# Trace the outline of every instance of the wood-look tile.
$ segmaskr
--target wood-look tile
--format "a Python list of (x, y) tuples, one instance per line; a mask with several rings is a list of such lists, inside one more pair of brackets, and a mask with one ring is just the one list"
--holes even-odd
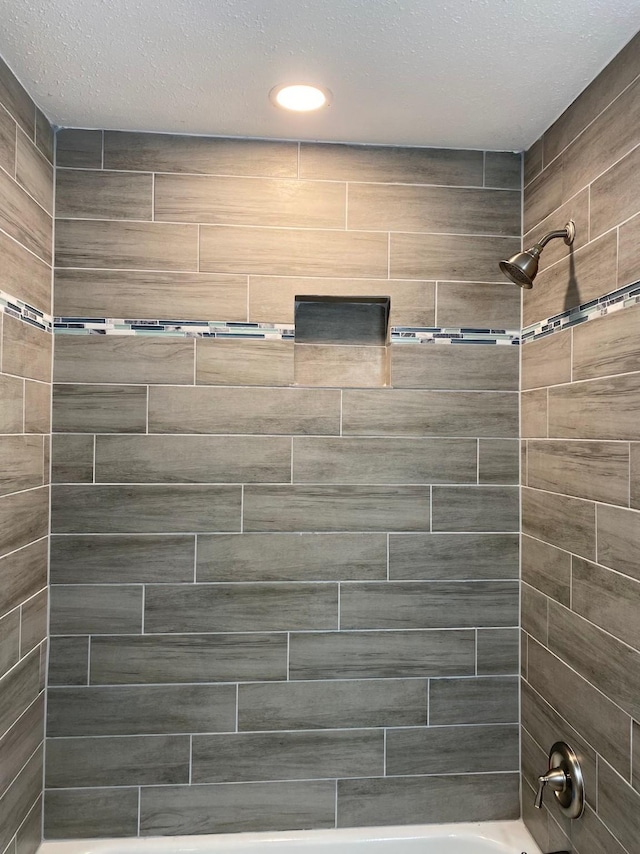
[(478, 482), (482, 484), (519, 484), (520, 458), (520, 444), (517, 440), (499, 439), (479, 439), (478, 444)]
[(56, 337), (54, 373), (54, 380), (58, 382), (85, 383), (192, 383), (194, 376), (194, 341), (189, 339), (143, 336), (62, 335)]
[(28, 136), (33, 137), (35, 126), (35, 104), (6, 63), (0, 59), (0, 102), (15, 119)]
[(456, 483), (475, 482), (477, 475), (477, 443), (472, 439), (429, 439), (353, 438), (342, 437), (338, 438), (295, 438), (293, 442), (293, 483), (343, 483), (389, 484)]
[(56, 177), (56, 217), (67, 219), (124, 220), (153, 220), (152, 202), (153, 198), (153, 175), (144, 173), (134, 174), (123, 172), (72, 169), (74, 170), (58, 169)]
[(572, 598), (571, 609), (583, 617), (636, 649), (640, 650), (640, 625), (637, 618), (640, 601), (640, 583), (610, 570), (579, 558), (572, 557)]
[(297, 143), (259, 140), (225, 139), (196, 136), (165, 134), (104, 131), (104, 168), (121, 170), (250, 176), (297, 178), (298, 147)]
[(35, 802), (26, 818), (20, 827), (15, 837), (16, 854), (36, 854), (42, 842), (43, 806), (43, 799), (42, 794)]
[(524, 189), (524, 206), (523, 231), (527, 233), (561, 205), (564, 200), (562, 194), (563, 159), (560, 157), (549, 164), (544, 163), (544, 169), (537, 176), (527, 183)]
[(429, 530), (429, 487), (419, 486), (344, 486), (289, 486), (249, 485), (244, 488), (244, 531), (319, 531), (424, 531)]
[(50, 592), (50, 631), (52, 635), (139, 634), (142, 630), (143, 590), (141, 586), (127, 585), (54, 585)]
[(276, 482), (291, 483), (291, 440), (285, 437), (155, 436), (96, 436), (95, 481), (107, 483), (169, 483)]
[(58, 219), (56, 223), (56, 263), (61, 267), (186, 271), (196, 271), (198, 267), (197, 249), (198, 241), (198, 228), (194, 225), (181, 225), (124, 221), (99, 221)]
[(640, 725), (634, 721), (632, 724), (632, 747), (633, 751), (632, 756), (632, 784), (636, 790), (640, 792), (640, 765), (637, 763), (640, 762)]
[(506, 532), (517, 531), (519, 525), (518, 488), (514, 486), (433, 486), (432, 491), (432, 527), (433, 531), (470, 532), (478, 531), (497, 532)]
[(140, 831), (142, 836), (172, 835), (190, 833), (197, 826), (199, 833), (227, 833), (232, 832), (293, 830), (309, 828), (335, 828), (335, 781), (321, 781), (248, 783), (240, 784), (142, 788), (141, 795)]
[(625, 443), (546, 440), (529, 440), (528, 445), (528, 486), (549, 491), (607, 503), (629, 506), (629, 445)]
[(590, 559), (595, 558), (595, 505), (591, 502), (532, 489), (522, 489), (522, 532), (538, 539)]
[(135, 787), (111, 788), (101, 788), (50, 790), (45, 792), (45, 811), (44, 834), (47, 839), (80, 839), (88, 837), (129, 837), (136, 836), (138, 829), (138, 811), (139, 789)]
[(36, 107), (36, 114), (35, 141), (38, 148), (45, 156), (51, 164), (54, 160), (54, 129), (45, 114), (40, 109)]
[(232, 582), (378, 580), (386, 580), (387, 546), (385, 534), (252, 534), (244, 533), (240, 535), (199, 535), (198, 540), (196, 578), (198, 582)]
[(145, 610), (144, 627), (145, 633), (187, 633), (215, 631), (230, 632), (253, 631), (326, 630), (338, 628), (338, 586), (331, 584), (232, 584), (148, 585), (145, 590)]
[(523, 389), (529, 389), (549, 386), (571, 382), (572, 330), (566, 330), (538, 340), (530, 342), (522, 346), (522, 353), (521, 380)]
[(197, 683), (283, 680), (287, 678), (287, 636), (283, 634), (251, 633), (161, 636), (93, 637), (91, 648), (91, 685), (160, 683)]
[[(388, 278), (388, 235), (383, 233), (351, 232), (332, 230), (260, 228), (205, 225), (200, 227), (200, 267), (202, 271), (235, 273), (325, 277), (338, 276), (365, 278)], [(168, 228), (191, 228), (191, 226), (164, 226)], [(425, 278), (424, 274), (407, 278)]]
[[(532, 739), (526, 730), (522, 730), (521, 739), (521, 754), (522, 776), (525, 793), (532, 792), (537, 788), (540, 769), (548, 765), (548, 747), (539, 745)], [(557, 833), (562, 833), (566, 830), (564, 837), (568, 843), (568, 836), (571, 831), (571, 823), (561, 811), (559, 805), (554, 798), (548, 798), (543, 807), (546, 813), (548, 838), (557, 838)], [(527, 794), (527, 800), (531, 801), (532, 795)], [(545, 849), (549, 843), (544, 841)]]
[(50, 688), (48, 699), (48, 733), (49, 737), (68, 736), (92, 736), (235, 731), (236, 687), (232, 685), (141, 685), (129, 686)]
[(13, 725), (35, 700), (39, 693), (39, 656), (37, 652), (33, 652), (22, 660), (0, 680), (1, 693), (0, 698), (0, 729), (3, 734)]
[[(59, 432), (88, 433), (94, 432), (107, 433), (143, 433), (146, 429), (147, 388), (143, 386), (94, 385), (56, 384), (53, 387), (53, 430)], [(58, 357), (63, 358), (64, 349), (61, 355), (58, 338), (56, 344)]]
[(2, 351), (2, 364), (4, 372), (15, 375), (43, 381), (50, 382), (52, 366), (52, 334), (17, 319), (4, 313), (3, 320)]
[(102, 142), (103, 132), (99, 130), (88, 130), (69, 128), (61, 128), (56, 133), (56, 166), (61, 167), (70, 167), (78, 169), (84, 169), (89, 168), (102, 169)]
[(21, 652), (23, 656), (47, 639), (48, 633), (48, 590), (44, 589), (22, 605), (21, 614)]
[(390, 239), (390, 276), (398, 278), (470, 281), (503, 282), (503, 276), (498, 267), (499, 261), (512, 255), (520, 249), (520, 239), (509, 237), (492, 237), (459, 235), (440, 235), (393, 233)]
[(629, 784), (604, 763), (600, 763), (598, 769), (598, 813), (601, 819), (606, 826), (615, 830), (615, 834), (617, 838), (629, 854), (640, 854), (640, 841), (638, 837), (635, 818), (640, 810), (640, 793), (629, 786)]
[(340, 431), (340, 391), (320, 389), (314, 390), (274, 388), (268, 389), (248, 388), (162, 387), (150, 388), (149, 407), (149, 431), (160, 433), (225, 433), (338, 435)]
[(0, 773), (0, 794), (4, 795), (11, 783), (17, 776), (29, 758), (38, 748), (44, 737), (44, 696), (40, 695), (31, 705), (8, 732), (0, 740), (0, 756), (2, 760), (2, 769)]
[(518, 395), (511, 393), (487, 392), (452, 392), (417, 390), (380, 390), (344, 391), (343, 396), (343, 431), (345, 435), (378, 436), (414, 436), (418, 437), (455, 435), (465, 437), (518, 437)]
[(521, 608), (520, 619), (522, 630), (541, 643), (546, 644), (548, 635), (547, 597), (534, 588), (523, 582), (521, 592)]
[(85, 636), (75, 636), (73, 637), (50, 637), (49, 644), (48, 685), (80, 686), (87, 685), (89, 669), (89, 638)]
[(4, 434), (23, 433), (23, 381), (19, 378), (0, 374), (0, 432)]
[(576, 822), (572, 829), (572, 841), (577, 851), (591, 851), (595, 854), (628, 854), (598, 817), (592, 808), (587, 806), (581, 818), (580, 822)]
[(11, 179), (7, 173), (0, 171), (0, 227), (8, 235), (48, 264), (52, 262), (52, 220), (50, 215), (17, 183)]
[(340, 587), (340, 629), (413, 629), (468, 628), (482, 626), (513, 626), (518, 621), (518, 584), (514, 581), (496, 581), (448, 582), (444, 581), (404, 582), (343, 583)]
[(349, 827), (412, 824), (419, 822), (481, 821), (514, 819), (519, 817), (518, 774), (478, 775), (474, 774), (450, 775), (442, 775), (396, 778), (374, 778), (366, 780), (342, 780), (338, 782), (338, 827)]
[(41, 310), (49, 312), (51, 305), (51, 271), (49, 266), (4, 233), (0, 231), (0, 252), (3, 262), (0, 272), (0, 289), (14, 297), (20, 299)]
[(431, 326), (435, 323), (434, 299), (435, 295), (435, 283), (429, 282), (370, 279), (338, 279), (291, 277), (249, 276), (249, 320), (253, 322), (294, 323), (295, 296), (302, 295), (391, 297), (389, 325)]
[(597, 558), (598, 562), (640, 581), (640, 514), (631, 510), (613, 507), (598, 505), (597, 510)]
[(15, 174), (16, 139), (17, 135), (16, 122), (0, 103), (0, 166), (13, 178)]
[(25, 395), (24, 406), (24, 428), (26, 433), (42, 433), (47, 434), (51, 432), (51, 410), (52, 388), (49, 382), (42, 382), (26, 380), (24, 390)]
[(50, 578), (51, 584), (115, 584), (192, 582), (193, 576), (195, 538), (189, 535), (167, 536), (83, 535), (75, 536), (61, 535), (51, 537)]
[(300, 177), (331, 180), (369, 181), (379, 183), (410, 183), (473, 186), (482, 186), (482, 152), (471, 150), (460, 150), (429, 148), (420, 148), (302, 143), (300, 153)]
[(562, 239), (552, 240), (545, 248), (539, 260), (539, 270), (544, 270), (556, 262), (566, 258), (574, 251), (588, 243), (590, 238), (589, 211), (589, 189), (585, 188), (554, 211), (523, 236), (523, 243), (525, 247), (530, 247), (537, 243), (544, 235), (551, 231), (562, 228), (571, 219), (575, 224), (575, 236), (572, 244), (569, 248)]
[(27, 544), (46, 536), (47, 532), (49, 509), (48, 487), (42, 487), (0, 498), (0, 556), (7, 554), (21, 548)]
[(522, 166), (523, 156), (520, 152), (500, 151), (486, 151), (485, 156), (485, 186), (494, 188), (511, 189), (521, 191), (522, 185)]
[(379, 776), (384, 771), (384, 737), (382, 731), (350, 729), (341, 731), (291, 732), (286, 733), (207, 735), (193, 737), (192, 783), (248, 782), (262, 780), (282, 780), (361, 777)]
[(297, 385), (324, 387), (328, 386), (343, 387), (380, 387), (389, 385), (389, 348), (376, 346), (322, 345), (296, 343), (294, 349), (294, 380)]
[(0, 849), (5, 850), (10, 841), (27, 817), (36, 801), (41, 797), (42, 789), (43, 748), (41, 747), (35, 751), (0, 801)]
[(413, 679), (304, 681), (240, 685), (238, 692), (238, 729), (242, 731), (316, 729), (423, 725), (427, 718), (427, 680)]
[(13, 552), (0, 560), (0, 614), (5, 614), (18, 606), (22, 602), (33, 596), (47, 584), (47, 543), (44, 539)]
[[(108, 317), (143, 319), (170, 319), (179, 315), (180, 320), (208, 320), (243, 321), (247, 319), (247, 277), (228, 274), (178, 273), (160, 273), (156, 272), (58, 269), (55, 274), (55, 315), (62, 316)], [(269, 317), (268, 322), (275, 322), (277, 318)]]
[(433, 534), (389, 535), (389, 579), (394, 580), (450, 580), (512, 579), (517, 577), (518, 557), (518, 534), (473, 534), (463, 533), (459, 534)]
[(518, 289), (508, 287), (503, 284), (444, 282), (437, 282), (437, 325), (445, 327), (465, 327), (495, 329), (519, 329), (521, 325), (521, 296)]
[(590, 220), (592, 237), (596, 237), (637, 213), (640, 206), (638, 202), (638, 194), (640, 190), (640, 180), (638, 176), (640, 169), (640, 152), (636, 148), (614, 165), (590, 186)]
[(518, 348), (509, 346), (490, 346), (475, 345), (442, 347), (434, 346), (407, 345), (391, 347), (391, 382), (395, 388), (422, 388), (464, 390), (514, 390), (518, 388), (519, 358)]
[(31, 139), (26, 137), (24, 133), (18, 132), (17, 136), (16, 157), (16, 180), (49, 214), (53, 215), (54, 178), (51, 163), (38, 149)]
[(517, 724), (501, 725), (432, 727), (389, 729), (386, 734), (386, 776), (395, 776), (435, 774), (469, 774), (473, 773), (519, 771), (519, 737)]
[(640, 423), (637, 416), (640, 405), (640, 373), (623, 376), (577, 383), (549, 389), (549, 434), (560, 438), (614, 440), (631, 440), (640, 439)]
[(543, 136), (535, 141), (524, 154), (523, 184), (526, 186), (541, 172), (543, 165)]
[(0, 618), (0, 678), (15, 665), (20, 660), (20, 634), (21, 608), (18, 607), (4, 616)]
[(547, 437), (547, 388), (535, 390), (521, 393), (521, 439), (533, 437)]
[(577, 327), (573, 332), (573, 377), (577, 380), (640, 371), (640, 357), (637, 346), (638, 334), (640, 330), (640, 306), (632, 306), (599, 319), (589, 324), (588, 330), (584, 327)]
[(0, 436), (0, 496), (34, 488), (42, 485), (44, 481), (43, 461), (43, 440), (41, 436)]
[(54, 486), (52, 490), (52, 533), (184, 533), (198, 531), (240, 531), (241, 486), (188, 485), (135, 485), (131, 486), (87, 485)]
[(94, 478), (94, 436), (90, 435), (66, 434), (53, 434), (52, 440), (51, 476), (54, 483), (92, 483)]
[(621, 226), (618, 230), (618, 274), (617, 278), (618, 288), (630, 283), (635, 283), (640, 277), (640, 216), (639, 214)]
[(425, 631), (401, 631), (387, 632), (361, 631), (357, 632), (295, 633), (290, 635), (289, 674), (291, 679), (298, 680), (418, 677), (473, 675), (475, 666), (475, 640), (473, 630), (429, 630)]
[(443, 678), (430, 680), (429, 693), (429, 724), (433, 726), (463, 724), (481, 724), (516, 723), (519, 718), (519, 679), (516, 675), (474, 678)]
[(615, 232), (611, 232), (570, 253), (568, 257), (549, 268), (540, 272), (533, 289), (524, 291), (523, 314), (523, 322), (525, 326), (547, 318), (584, 303), (616, 289), (617, 255), (617, 242)]
[(570, 554), (539, 540), (523, 535), (521, 542), (521, 572), (523, 581), (539, 590), (546, 595), (565, 605), (569, 606), (570, 602), (571, 566), (571, 558)]
[(353, 183), (349, 186), (347, 228), (374, 231), (416, 232), (454, 234), (475, 234), (515, 235), (520, 233), (520, 193), (501, 190), (460, 188), (402, 184), (381, 184)]
[(200, 385), (227, 385), (244, 386), (248, 385), (281, 386), (291, 385), (294, 380), (294, 345), (292, 341), (269, 341), (251, 340), (247, 341), (216, 339), (198, 339), (196, 343), (196, 383)]
[(188, 736), (171, 736), (151, 735), (143, 737), (55, 738), (48, 739), (45, 784), (47, 789), (91, 788), (102, 786), (163, 785), (189, 782), (190, 766), (190, 745)]
[(155, 179), (154, 208), (156, 221), (211, 223), (223, 225), (245, 225), (299, 228), (345, 228), (346, 185), (335, 182), (321, 182), (251, 178), (215, 177), (191, 175), (157, 175)]

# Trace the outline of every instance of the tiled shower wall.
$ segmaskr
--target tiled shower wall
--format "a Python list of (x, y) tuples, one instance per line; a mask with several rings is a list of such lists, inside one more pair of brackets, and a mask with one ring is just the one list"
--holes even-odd
[[(18, 854), (32, 854), (40, 843), (42, 814), (42, 762), (44, 727), (44, 688), (46, 661), (48, 529), (49, 523), (49, 451), (52, 335), (0, 311), (0, 850)], [(0, 59), (0, 291), (43, 312), (51, 311), (52, 206), (53, 196), (52, 135), (49, 123)]]
[[(171, 337), (57, 334), (54, 394), (51, 645), (45, 832), (48, 837), (192, 833), (516, 817), (518, 813), (518, 350), (517, 346), (393, 344), (390, 388), (295, 387), (293, 342)], [(519, 328), (520, 294), (501, 282), (496, 260), (520, 246), (520, 158), (512, 154), (241, 141), (66, 130), (58, 135), (56, 314), (65, 316), (239, 320), (292, 323), (295, 294), (391, 295), (392, 324)]]
[[(584, 854), (639, 854), (640, 836), (640, 309), (632, 307), (522, 346), (523, 519), (522, 560), (524, 630), (522, 715), (525, 819), (544, 850), (568, 849)], [(550, 245), (541, 258), (545, 267), (531, 291), (525, 293), (524, 324), (540, 320), (640, 280), (640, 35), (632, 41), (528, 152), (525, 159), (525, 242), (574, 218), (577, 229), (575, 248), (570, 253), (560, 240)], [(570, 824), (553, 808), (540, 814), (532, 808), (534, 779), (546, 766), (546, 751), (561, 736), (582, 755), (588, 808), (581, 819)]]

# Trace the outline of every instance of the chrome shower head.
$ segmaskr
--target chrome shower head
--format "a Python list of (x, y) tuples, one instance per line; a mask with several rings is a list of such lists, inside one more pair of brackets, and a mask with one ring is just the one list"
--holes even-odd
[(549, 241), (556, 238), (562, 238), (566, 245), (572, 245), (575, 235), (575, 223), (569, 220), (564, 229), (550, 232), (531, 248), (518, 253), (507, 260), (500, 261), (499, 266), (504, 275), (515, 284), (526, 289), (531, 289), (538, 270), (540, 254)]

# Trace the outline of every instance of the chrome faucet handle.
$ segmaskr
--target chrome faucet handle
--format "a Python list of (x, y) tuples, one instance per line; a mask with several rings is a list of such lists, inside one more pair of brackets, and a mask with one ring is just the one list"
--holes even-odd
[(538, 788), (534, 803), (537, 810), (542, 808), (545, 786), (552, 789), (557, 806), (571, 819), (577, 819), (582, 815), (584, 807), (584, 785), (578, 757), (568, 744), (561, 742), (556, 742), (549, 751), (548, 769), (547, 773), (538, 777)]
[(534, 805), (538, 809), (542, 809), (544, 790), (547, 785), (553, 790), (557, 792), (564, 792), (567, 788), (568, 779), (566, 773), (561, 767), (551, 769), (544, 775), (538, 776), (538, 789)]

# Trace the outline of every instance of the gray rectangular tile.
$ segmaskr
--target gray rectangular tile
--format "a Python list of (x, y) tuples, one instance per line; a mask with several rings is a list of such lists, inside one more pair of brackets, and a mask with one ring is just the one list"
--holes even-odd
[(94, 436), (82, 434), (53, 434), (52, 442), (51, 478), (53, 483), (92, 483), (94, 478)]
[(161, 175), (155, 177), (154, 207), (156, 220), (163, 221), (208, 223), (226, 225), (268, 226), (290, 228), (345, 228), (346, 185), (335, 182), (320, 182), (232, 177), (210, 177), (191, 175)]
[(590, 213), (591, 235), (595, 237), (624, 221), (638, 212), (638, 194), (640, 187), (638, 176), (640, 163), (640, 151), (634, 149), (593, 182), (590, 188)]
[(42, 330), (4, 314), (3, 318), (2, 351), (2, 364), (4, 372), (45, 382), (50, 382), (52, 367), (52, 335)]
[[(247, 277), (229, 274), (181, 273), (164, 273), (160, 272), (58, 269), (55, 274), (55, 315), (63, 316), (111, 317), (141, 319), (160, 319), (207, 320), (242, 321), (247, 320)], [(268, 317), (268, 322), (275, 322), (276, 318)]]
[(520, 396), (521, 402), (521, 438), (538, 437), (547, 437), (547, 388), (526, 392), (522, 392)]
[(192, 582), (194, 574), (195, 537), (187, 535), (180, 536), (126, 535), (103, 535), (57, 536), (51, 537), (50, 574), (50, 584), (95, 584)]
[(88, 681), (89, 659), (89, 638), (85, 636), (78, 636), (74, 637), (54, 637), (50, 639), (49, 644), (48, 686), (63, 685), (86, 685)]
[(523, 582), (521, 590), (521, 599), (520, 620), (522, 629), (541, 643), (546, 644), (548, 636), (548, 622), (547, 611), (548, 599), (535, 588)]
[(387, 549), (386, 536), (382, 534), (280, 534), (274, 533), (243, 535), (199, 535), (198, 541), (196, 573), (198, 582), (235, 582), (372, 580), (386, 580)]
[(566, 330), (538, 340), (522, 345), (522, 389), (528, 389), (571, 382), (572, 330)]
[(297, 143), (275, 141), (228, 139), (183, 135), (105, 131), (104, 138), (104, 168), (140, 171), (197, 173), (202, 174), (277, 177), (297, 177)]
[(508, 237), (492, 237), (459, 235), (436, 235), (401, 233), (392, 233), (390, 240), (390, 275), (394, 278), (500, 282), (502, 275), (497, 265), (500, 259), (509, 257), (520, 249), (520, 239)]
[(56, 134), (56, 163), (57, 167), (90, 168), (98, 169), (102, 168), (102, 142), (103, 132), (99, 130), (87, 130), (71, 128), (60, 128)]
[(430, 679), (429, 694), (429, 724), (433, 726), (462, 724), (482, 724), (515, 723), (519, 721), (519, 678), (515, 675), (477, 678)]
[(0, 171), (0, 228), (8, 235), (49, 265), (52, 259), (52, 220), (50, 215), (24, 190), (5, 172)]
[(478, 439), (478, 482), (484, 484), (519, 484), (520, 464), (520, 444), (517, 440), (499, 439)]
[(192, 783), (249, 782), (253, 781), (364, 777), (382, 774), (384, 766), (384, 739), (382, 731), (353, 729), (341, 731), (292, 732), (284, 733), (212, 735), (193, 736)]
[(49, 312), (51, 307), (51, 270), (47, 263), (41, 260), (3, 232), (0, 232), (0, 252), (2, 253), (3, 263), (0, 273), (0, 288), (13, 297), (18, 298), (43, 311)]
[(240, 437), (155, 435), (151, 436), (96, 436), (95, 482), (142, 483), (273, 482), (291, 482), (291, 440), (284, 437)]
[(374, 680), (304, 681), (240, 685), (238, 693), (238, 730), (243, 731), (313, 729), (398, 726), (418, 726), (426, 723), (427, 707), (427, 680), (413, 679), (406, 680), (396, 679)]
[(196, 383), (202, 385), (227, 385), (284, 386), (291, 385), (294, 380), (294, 346), (292, 341), (250, 341), (207, 339), (199, 339), (196, 343)]
[(340, 586), (340, 629), (411, 629), (434, 628), (469, 628), (479, 626), (512, 626), (518, 623), (518, 585), (516, 581), (480, 581), (462, 582), (431, 581), (427, 582), (399, 582), (345, 583)]
[(502, 151), (485, 151), (485, 186), (491, 187), (521, 190), (522, 184), (522, 166), (523, 156), (520, 152)]
[(531, 489), (522, 489), (522, 532), (535, 538), (590, 559), (595, 558), (595, 505), (590, 502)]
[(18, 132), (17, 136), (16, 157), (16, 180), (49, 214), (53, 216), (53, 207), (54, 185), (53, 169), (49, 160), (43, 155), (32, 141), (33, 137), (29, 138), (23, 133)]
[(337, 438), (295, 438), (293, 442), (293, 481), (297, 483), (390, 483), (446, 483), (475, 482), (477, 475), (477, 442), (472, 439), (415, 439), (367, 438), (361, 439), (341, 437)]
[(463, 533), (459, 534), (433, 534), (389, 535), (389, 578), (393, 580), (446, 580), (450, 579), (475, 580), (490, 578), (516, 578), (518, 574), (518, 534), (475, 534)]
[(240, 486), (178, 485), (137, 485), (131, 486), (85, 485), (53, 486), (52, 515), (52, 533), (185, 533), (197, 531), (240, 531), (241, 515)]
[(640, 650), (640, 625), (637, 618), (640, 604), (640, 583), (617, 573), (575, 557), (572, 560), (572, 610), (591, 622), (633, 647)]
[(97, 637), (92, 639), (91, 656), (91, 685), (103, 684), (192, 683), (269, 680), (287, 679), (287, 637), (281, 634), (254, 633), (244, 634), (214, 634), (170, 636)]
[[(516, 289), (506, 289), (502, 283), (491, 284), (487, 283), (449, 282), (439, 281), (437, 287), (437, 325), (444, 327), (464, 327), (498, 329), (519, 329), (521, 325), (521, 297)], [(418, 325), (413, 323), (397, 325)]]
[(153, 176), (149, 174), (131, 174), (126, 172), (85, 170), (72, 170), (58, 169), (56, 176), (56, 217), (67, 219), (118, 220), (153, 220)]
[(304, 386), (377, 387), (389, 385), (389, 348), (375, 346), (323, 345), (301, 344), (296, 343), (294, 354), (294, 379), (296, 384)]
[(144, 788), (141, 793), (140, 832), (142, 836), (172, 835), (190, 833), (196, 826), (199, 833), (222, 833), (248, 831), (269, 831), (317, 828), (333, 828), (335, 824), (335, 781), (315, 782), (286, 782)]
[(44, 834), (47, 840), (64, 839), (81, 839), (89, 837), (129, 837), (137, 835), (138, 825), (138, 808), (139, 792), (138, 788), (107, 788), (50, 790), (45, 793), (45, 811)]
[(338, 628), (338, 586), (331, 584), (278, 584), (152, 585), (146, 586), (144, 631), (148, 634), (157, 633), (225, 631), (229, 632), (258, 631), (320, 630)]
[(493, 629), (481, 628), (477, 630), (477, 675), (509, 675), (518, 673), (520, 656), (519, 643), (519, 630), (515, 628), (497, 628)]
[(35, 125), (35, 104), (9, 67), (4, 61), (0, 59), (0, 101), (13, 116), (28, 136), (33, 136)]
[(160, 433), (224, 433), (340, 435), (340, 391), (332, 390), (229, 388), (181, 387), (158, 387), (150, 389), (149, 406), (149, 431)]
[(478, 775), (470, 774), (396, 778), (382, 778), (354, 781), (346, 780), (338, 782), (338, 827), (349, 827), (410, 824), (429, 822), (480, 821), (514, 819), (519, 816), (519, 791), (517, 774)]
[(43, 485), (43, 440), (41, 436), (0, 436), (0, 496)]
[(526, 233), (560, 206), (564, 200), (562, 192), (563, 162), (562, 157), (552, 162), (545, 162), (543, 170), (525, 186), (523, 195), (524, 203), (523, 231)]
[(173, 685), (149, 686), (127, 686), (50, 688), (48, 698), (48, 737), (73, 736), (100, 736), (231, 731), (235, 730), (236, 708), (236, 685)]
[(349, 185), (348, 210), (348, 229), (380, 231), (471, 234), (520, 235), (520, 193), (500, 190), (460, 188), (403, 184), (381, 184), (353, 183)]
[(61, 335), (56, 337), (56, 355), (54, 369), (54, 378), (57, 382), (86, 383), (183, 383), (192, 384), (194, 376), (194, 341), (187, 339), (146, 336)]
[(519, 369), (519, 348), (508, 346), (485, 346), (479, 345), (440, 347), (436, 346), (406, 345), (391, 348), (392, 385), (397, 388), (417, 388), (508, 391), (517, 389)]
[(378, 390), (344, 391), (343, 396), (343, 431), (345, 435), (380, 436), (467, 436), (518, 437), (518, 396), (511, 393), (483, 392), (454, 392), (392, 389)]
[(473, 150), (460, 150), (429, 148), (420, 148), (302, 143), (300, 151), (300, 177), (326, 180), (372, 181), (378, 183), (410, 183), (475, 186), (482, 186), (483, 173), (482, 152)]
[(549, 390), (549, 430), (551, 435), (561, 438), (628, 440), (640, 439), (640, 429), (637, 414), (640, 403), (640, 374), (631, 375), (578, 383)]
[(429, 488), (420, 486), (373, 487), (355, 486), (289, 486), (247, 485), (244, 490), (243, 514), (244, 530), (256, 532), (273, 531), (336, 531), (394, 531), (429, 530)]
[(40, 747), (31, 757), (0, 801), (0, 848), (4, 851), (15, 833), (29, 814), (33, 805), (41, 795), (42, 789), (42, 777), (43, 751)]
[(546, 595), (567, 606), (570, 602), (571, 566), (571, 557), (569, 553), (556, 548), (545, 542), (523, 535), (521, 541), (521, 575), (523, 581), (539, 590)]
[(48, 488), (44, 487), (0, 498), (0, 556), (7, 554), (47, 535), (48, 531), (49, 499)]
[(188, 783), (190, 771), (190, 740), (188, 736), (156, 736), (143, 737), (57, 738), (48, 738), (45, 786), (49, 789), (67, 789), (75, 787), (124, 786)]
[(88, 586), (84, 585), (56, 585), (51, 588), (51, 618), (50, 630), (52, 635), (138, 634), (142, 631), (143, 590), (141, 586), (125, 585)]
[(630, 510), (600, 505), (597, 508), (597, 556), (598, 562), (640, 581), (640, 514)]
[(602, 821), (615, 832), (616, 837), (630, 854), (640, 854), (640, 839), (637, 833), (637, 825), (636, 818), (640, 809), (640, 794), (629, 786), (627, 782), (623, 779), (604, 763), (600, 763), (598, 769), (598, 813)]
[[(98, 432), (138, 433), (146, 431), (147, 388), (143, 386), (134, 386), (67, 384), (54, 384), (53, 389), (53, 430), (57, 432), (70, 432), (85, 433)], [(56, 357), (60, 355), (58, 347)], [(80, 353), (77, 361), (81, 361)]]
[(487, 772), (491, 773), (517, 771), (519, 766), (519, 729), (517, 724), (483, 726), (446, 726), (422, 728), (389, 729), (386, 734), (386, 776), (393, 776), (433, 774), (466, 774)]
[(532, 246), (540, 241), (545, 234), (558, 228), (572, 220), (575, 225), (575, 235), (570, 248), (563, 240), (554, 240), (546, 246), (539, 260), (539, 271), (544, 270), (561, 259), (570, 258), (571, 254), (588, 243), (590, 238), (589, 227), (589, 188), (585, 188), (556, 209), (523, 236), (523, 242), (526, 247)]
[(618, 287), (637, 281), (640, 275), (640, 241), (638, 237), (640, 233), (640, 215), (637, 215), (621, 226), (618, 230), (619, 239), (618, 248), (618, 270), (617, 279)]
[(632, 784), (636, 790), (640, 791), (640, 725), (634, 721), (632, 725)]
[(517, 531), (519, 526), (518, 488), (514, 486), (434, 486), (432, 492), (432, 530), (437, 531), (465, 531), (508, 532)]
[(9, 112), (0, 103), (0, 165), (11, 177), (15, 177), (16, 140), (17, 134), (16, 122)]
[(24, 407), (23, 394), (23, 383), (22, 379), (10, 376), (0, 375), (0, 431), (4, 434), (23, 432), (23, 411)]
[(473, 675), (475, 663), (475, 639), (473, 630), (431, 630), (427, 631), (415, 631), (328, 633), (314, 633), (294, 634), (290, 636), (289, 671), (291, 679), (337, 679), (420, 677), (451, 675)]
[(51, 402), (52, 390), (49, 382), (30, 381), (25, 382), (24, 397), (24, 420), (25, 432), (32, 433), (42, 433), (47, 434), (51, 432)]
[[(354, 232), (309, 229), (293, 230), (284, 229), (204, 225), (200, 227), (200, 270), (212, 272), (306, 276), (340, 276), (360, 278), (388, 278), (388, 237), (385, 233)], [(165, 226), (169, 228), (190, 228), (190, 226)], [(413, 278), (425, 279), (424, 273)]]
[(19, 607), (0, 618), (0, 677), (12, 668), (20, 659), (20, 636), (21, 608)]
[(625, 443), (546, 440), (540, 441), (530, 440), (527, 446), (528, 486), (612, 504), (629, 505), (629, 446)]
[(21, 652), (23, 656), (40, 644), (48, 637), (48, 590), (44, 589), (22, 605), (21, 613)]
[(636, 371), (640, 368), (637, 352), (637, 337), (640, 330), (640, 306), (632, 306), (599, 319), (589, 324), (588, 330), (584, 327), (577, 327), (573, 332), (573, 375), (576, 380)]
[(39, 655), (36, 650), (24, 658), (10, 671), (1, 678), (0, 683), (0, 734), (4, 734), (32, 704), (40, 692), (39, 687)]
[(55, 136), (53, 127), (44, 113), (40, 109), (36, 107), (36, 118), (35, 141), (38, 148), (47, 158), (52, 164), (54, 159), (54, 152)]
[(37, 749), (43, 740), (44, 736), (44, 695), (40, 695), (21, 716), (7, 733), (0, 740), (0, 757), (2, 761), (0, 775), (0, 796), (4, 794), (30, 757)]
[(57, 266), (64, 267), (184, 271), (196, 271), (198, 267), (198, 228), (194, 225), (181, 225), (124, 221), (99, 221), (58, 219), (56, 223), (55, 248)]
[(591, 808), (587, 806), (580, 822), (576, 822), (572, 830), (572, 843), (579, 854), (628, 854), (617, 841)]

